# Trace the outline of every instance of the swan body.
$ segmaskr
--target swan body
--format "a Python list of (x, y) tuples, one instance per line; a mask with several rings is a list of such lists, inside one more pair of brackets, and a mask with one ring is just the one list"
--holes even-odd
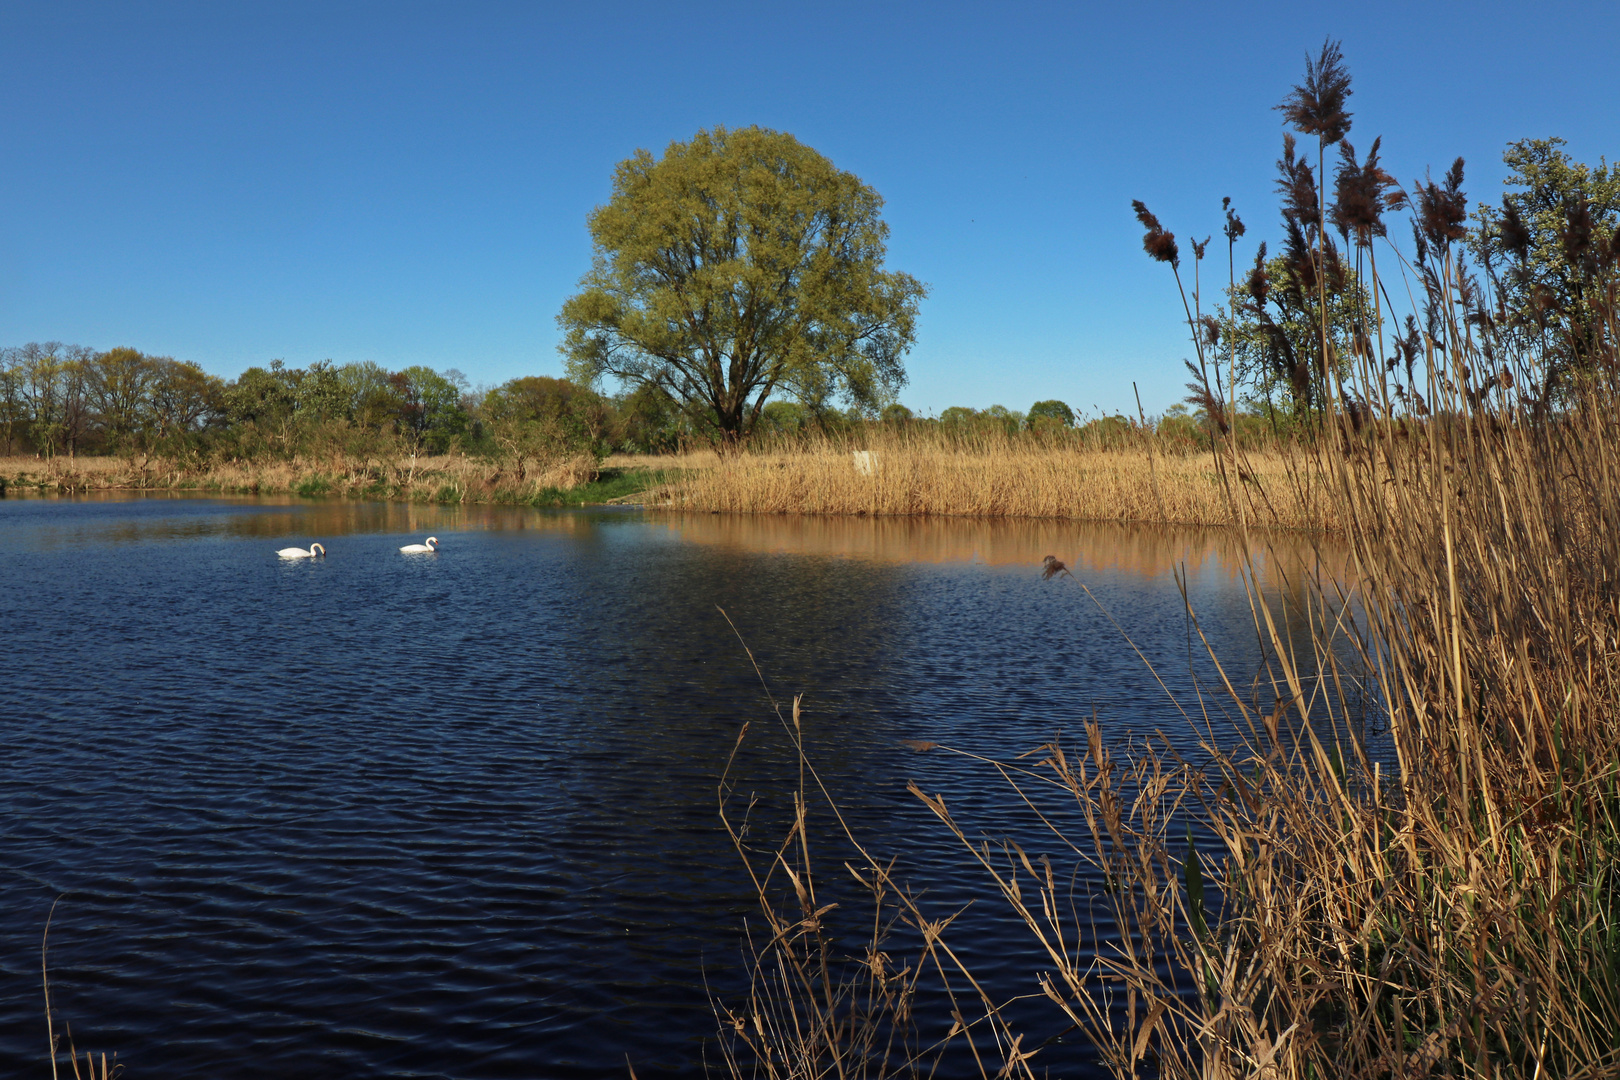
[(326, 549), (319, 543), (313, 543), (308, 550), (296, 547), (292, 547), (281, 549), (277, 552), (281, 559), (291, 559), (312, 558), (318, 555), (324, 557)]
[(432, 553), (436, 551), (436, 546), (439, 541), (434, 537), (429, 537), (424, 544), (412, 544), (404, 546), (399, 549), (402, 553)]

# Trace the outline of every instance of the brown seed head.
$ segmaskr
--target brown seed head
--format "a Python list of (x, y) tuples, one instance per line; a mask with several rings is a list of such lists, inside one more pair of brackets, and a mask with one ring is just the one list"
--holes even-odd
[(1467, 202), (1462, 188), (1464, 160), (1458, 156), (1439, 185), (1430, 180), (1418, 185), (1418, 223), (1426, 240), (1435, 248), (1442, 249), (1466, 236)]
[(1308, 164), (1296, 156), (1296, 142), (1292, 134), (1285, 134), (1283, 157), (1277, 162), (1278, 174), (1276, 189), (1283, 202), (1282, 212), (1285, 220), (1295, 220), (1305, 227), (1321, 224), (1314, 172)]
[(1406, 197), (1398, 189), (1396, 179), (1379, 165), (1381, 138), (1375, 139), (1364, 163), (1357, 163), (1354, 148), (1346, 141), (1340, 145), (1340, 165), (1335, 177), (1336, 199), (1331, 215), (1335, 225), (1347, 236), (1353, 233), (1358, 247), (1368, 247), (1374, 238), (1385, 236), (1387, 231), (1382, 219), (1383, 212), (1404, 203)]
[(1339, 42), (1325, 40), (1318, 56), (1313, 59), (1308, 54), (1306, 76), (1276, 108), (1284, 114), (1284, 120), (1302, 134), (1317, 136), (1323, 146), (1335, 144), (1350, 131), (1352, 114), (1346, 109), (1347, 99), (1352, 94), (1351, 77), (1345, 68)]
[(1044, 581), (1061, 573), (1073, 576), (1065, 564), (1052, 555), (1047, 555), (1043, 561), (1043, 570), (1042, 577)]
[(1150, 212), (1140, 200), (1133, 200), (1132, 205), (1137, 218), (1146, 230), (1143, 240), (1143, 248), (1150, 256), (1158, 261), (1170, 263), (1174, 269), (1179, 266), (1179, 251), (1173, 233), (1164, 230), (1155, 215)]
[(1586, 197), (1580, 196), (1566, 207), (1566, 227), (1559, 233), (1565, 257), (1572, 266), (1578, 267), (1584, 276), (1592, 276), (1597, 268), (1597, 252), (1594, 243), (1594, 224)]
[(1502, 216), (1498, 228), (1498, 235), (1504, 249), (1522, 262), (1527, 256), (1531, 243), (1531, 235), (1517, 206), (1504, 194)]
[(1266, 302), (1269, 291), (1269, 282), (1266, 264), (1266, 244), (1262, 241), (1256, 254), (1255, 260), (1247, 278), (1247, 289), (1257, 307), (1263, 307)]
[(1246, 227), (1235, 211), (1230, 208), (1230, 197), (1225, 197), (1223, 201), (1223, 208), (1225, 212), (1225, 224), (1223, 232), (1230, 244), (1234, 243), (1246, 233)]

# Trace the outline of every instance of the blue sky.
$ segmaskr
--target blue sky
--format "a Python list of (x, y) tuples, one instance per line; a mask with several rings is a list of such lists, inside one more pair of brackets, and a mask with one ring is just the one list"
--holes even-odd
[(423, 4), (0, 3), (0, 345), (52, 339), (104, 348), (122, 344), (193, 361), (224, 377), (275, 358), (460, 368), (477, 384), (561, 371), (554, 315), (590, 261), (585, 214), (609, 195), (612, 166), (641, 146), (657, 151), (705, 126), (758, 124), (791, 132), (879, 190), (892, 231), (888, 263), (931, 284), (902, 400), (922, 412), (1059, 398), (1082, 410), (1133, 410), (1132, 381), (1152, 413), (1179, 399), (1187, 345), (1169, 272), (1143, 255), (1129, 200), (1140, 197), (1182, 238), (1219, 231), (1221, 196), (1230, 195), (1251, 229), (1237, 258), (1277, 232), (1271, 181), (1283, 131), (1273, 107), (1303, 73), (1303, 56), (1329, 35), (1340, 39), (1354, 82), (1352, 142), (1361, 150), (1382, 134), (1386, 165), (1407, 183), (1464, 156), (1471, 200), (1499, 198), (1502, 149), (1510, 139), (1563, 135), (1576, 159), (1594, 161), (1620, 149), (1620, 4), (1117, 4)]

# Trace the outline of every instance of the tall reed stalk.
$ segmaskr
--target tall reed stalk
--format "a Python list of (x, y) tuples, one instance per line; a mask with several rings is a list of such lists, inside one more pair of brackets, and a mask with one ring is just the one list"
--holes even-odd
[[(1072, 813), (1043, 813), (1057, 858), (974, 838), (939, 795), (912, 789), (978, 862), (1047, 959), (1027, 980), (1091, 1038), (1115, 1077), (1232, 1078), (1594, 1077), (1620, 1075), (1620, 454), (1619, 240), (1582, 228), (1583, 205), (1571, 205), (1560, 243), (1586, 280), (1577, 349), (1511, 321), (1506, 303), (1468, 272), (1459, 242), (1467, 235), (1461, 161), (1408, 198), (1377, 165), (1377, 145), (1364, 163), (1348, 147), (1332, 215), (1365, 258), (1374, 309), (1360, 311), (1351, 355), (1341, 359), (1321, 327), (1320, 435), (1286, 463), (1291, 490), (1316, 493), (1350, 556), (1342, 574), (1309, 576), (1265, 597), (1251, 556), (1247, 569), (1254, 625), (1265, 649), (1258, 673), (1228, 670), (1211, 650), (1219, 684), (1185, 707), (1203, 735), (1198, 761), (1184, 760), (1164, 740), (1117, 749), (1094, 722), (1080, 751), (1055, 739), (1031, 762), (994, 764), (1033, 808), (1032, 784), (1063, 791)], [(1264, 550), (1256, 492), (1242, 478), (1249, 452), (1228, 433), (1221, 480), (1244, 551)], [(1293, 103), (1326, 105), (1318, 155), (1348, 132), (1348, 81), (1334, 47), (1309, 72), (1320, 85)], [(1422, 314), (1386, 355), (1382, 327), (1390, 295), (1405, 293)], [(1175, 239), (1138, 203), (1149, 254), (1175, 265)], [(1381, 214), (1412, 207), (1416, 251), (1388, 242)], [(1325, 311), (1330, 253), (1320, 221), (1308, 247)], [(1382, 281), (1372, 245), (1381, 241), (1399, 277)], [(1004, 1011), (982, 1018), (1018, 1045)]]
[[(1085, 755), (1049, 745), (1038, 775), (1068, 790), (1078, 815), (1059, 829), (1071, 854), (1109, 883), (1100, 953), (1050, 946), (1046, 991), (1097, 1043), (1117, 1077), (1609, 1077), (1620, 1073), (1620, 748), (1620, 387), (1613, 299), (1620, 235), (1588, 254), (1608, 298), (1591, 364), (1552, 403), (1527, 388), (1550, 387), (1550, 357), (1510, 334), (1464, 266), (1458, 242), (1464, 236), (1460, 160), (1441, 183), (1421, 186), (1416, 197), (1418, 253), (1391, 252), (1421, 295), (1428, 329), (1419, 341), (1422, 385), (1391, 396), (1383, 375), (1396, 367), (1364, 325), (1353, 364), (1327, 367), (1326, 431), (1295, 464), (1299, 486), (1322, 490), (1351, 556), (1343, 577), (1306, 580), (1301, 608), (1251, 592), (1255, 626), (1268, 648), (1258, 684), (1221, 669), (1222, 686), (1200, 703), (1206, 736), (1197, 769), (1160, 746), (1121, 761), (1092, 726)], [(1043, 944), (1086, 939), (1062, 881), (1010, 844), (998, 851), (970, 841), (941, 800), (917, 793), (976, 854), (1020, 919)], [(1393, 181), (1376, 171), (1376, 149), (1363, 170), (1380, 201), (1338, 206), (1368, 251), (1373, 295), (1389, 295), (1370, 256)], [(1368, 691), (1389, 737), (1369, 742), (1359, 716)], [(1175, 810), (1191, 809), (1213, 851), (1173, 828)], [(1145, 243), (1157, 258), (1174, 243), (1154, 220)], [(1291, 649), (1288, 622), (1310, 628), (1311, 651)], [(1216, 733), (1229, 723), (1241, 736), (1233, 750)]]
[[(755, 798), (739, 810), (731, 772), (748, 736), (748, 725), (740, 731), (718, 791), (720, 817), (750, 877), (763, 925), (748, 935), (748, 990), (743, 1000), (715, 1000), (724, 1075), (782, 1080), (871, 1080), (933, 1076), (947, 1060), (952, 1074), (1032, 1078), (1031, 1053), (1001, 1015), (1002, 1007), (972, 975), (944, 939), (955, 914), (930, 915), (895, 873), (894, 862), (877, 857), (856, 837), (804, 751), (800, 698), (794, 697), (788, 718), (772, 698), (773, 715), (792, 746), (798, 770), (786, 829), (774, 839), (763, 825)], [(813, 817), (818, 814), (834, 828), (825, 847), (843, 854), (812, 854)], [(942, 1015), (917, 1015), (920, 999), (938, 1009)], [(835, 868), (830, 880), (824, 869), (830, 861)]]

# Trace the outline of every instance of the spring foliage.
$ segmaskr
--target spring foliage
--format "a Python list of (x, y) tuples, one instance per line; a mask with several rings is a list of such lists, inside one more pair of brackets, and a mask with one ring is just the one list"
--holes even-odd
[(558, 316), (570, 376), (585, 385), (607, 376), (632, 385), (655, 385), (685, 405), (708, 437), (731, 446), (754, 427), (771, 395), (790, 396), (813, 407), (837, 398), (864, 409), (881, 409), (906, 381), (901, 359), (915, 338), (917, 308), (926, 288), (909, 275), (882, 269), (888, 228), (880, 216), (882, 201), (875, 191), (790, 135), (756, 127), (731, 130), (719, 127), (670, 146), (659, 159), (643, 149), (617, 167), (612, 198), (587, 219), (595, 251), (592, 267)]

